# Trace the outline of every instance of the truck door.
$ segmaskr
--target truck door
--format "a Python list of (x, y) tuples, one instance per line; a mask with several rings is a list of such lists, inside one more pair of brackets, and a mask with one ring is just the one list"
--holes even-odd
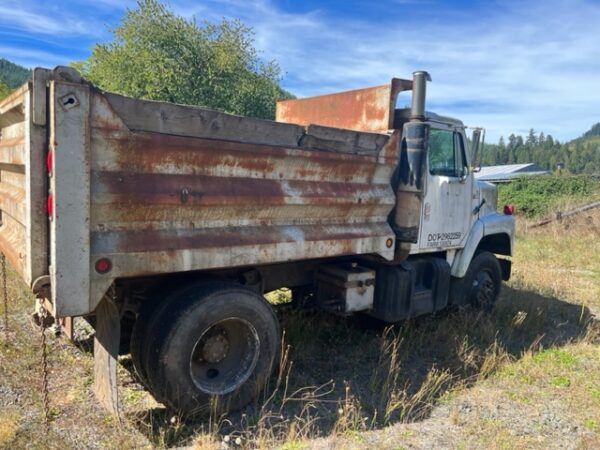
[(469, 172), (465, 139), (461, 129), (450, 126), (432, 124), (430, 128), (428, 150), (427, 154), (426, 189), (421, 220), (419, 248), (434, 251), (438, 249), (459, 248), (464, 245), (471, 221), (472, 203), (472, 192), (473, 182)]

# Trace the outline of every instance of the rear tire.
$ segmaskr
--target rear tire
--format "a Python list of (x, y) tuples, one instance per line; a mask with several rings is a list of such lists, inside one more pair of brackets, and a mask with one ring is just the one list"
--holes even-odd
[(497, 299), (500, 292), (502, 279), (501, 267), (496, 257), (491, 253), (486, 251), (476, 254), (472, 260), (464, 277), (452, 279), (450, 290), (450, 303), (456, 305), (470, 305), (475, 308), (491, 311)]
[(140, 382), (149, 390), (146, 369), (146, 359), (148, 351), (148, 330), (155, 326), (155, 325), (169, 305), (173, 298), (168, 295), (168, 291), (172, 292), (173, 288), (170, 285), (160, 288), (144, 302), (133, 326), (130, 344), (130, 352), (133, 365)]
[(184, 288), (173, 294), (170, 305), (147, 331), (146, 375), (150, 389), (157, 399), (176, 411), (188, 415), (215, 411), (237, 410), (256, 398), (264, 387), (273, 369), (278, 352), (280, 336), (278, 320), (271, 306), (260, 296), (251, 290), (231, 283), (211, 282)]

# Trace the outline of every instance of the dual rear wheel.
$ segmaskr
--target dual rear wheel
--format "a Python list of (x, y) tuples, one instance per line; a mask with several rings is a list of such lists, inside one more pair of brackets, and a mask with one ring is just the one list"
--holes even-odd
[(253, 291), (232, 283), (209, 282), (188, 286), (166, 295), (157, 295), (140, 314), (133, 330), (131, 351), (135, 369), (143, 383), (157, 399), (176, 411), (186, 414), (194, 414), (206, 412), (211, 408), (221, 411), (241, 408), (255, 398), (264, 387), (274, 367), (280, 343), (280, 332), (277, 318), (271, 306), (259, 295)]
[[(275, 364), (280, 344), (280, 332), (277, 318), (271, 306), (256, 292), (234, 283), (218, 282), (204, 282), (183, 287), (174, 291), (157, 292), (140, 313), (133, 328), (131, 343), (131, 354), (135, 369), (144, 385), (156, 398), (174, 410), (187, 415), (201, 413), (239, 409), (254, 399), (265, 386)], [(500, 265), (495, 256), (488, 252), (481, 252), (474, 257), (464, 278), (452, 280), (450, 298), (452, 304), (467, 304), (487, 310), (492, 308), (499, 293), (502, 279)]]

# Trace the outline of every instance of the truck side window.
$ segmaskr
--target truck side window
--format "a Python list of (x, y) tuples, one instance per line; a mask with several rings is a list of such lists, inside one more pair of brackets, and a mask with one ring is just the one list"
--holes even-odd
[(457, 176), (456, 172), (455, 155), (456, 157), (455, 146), (455, 140), (453, 131), (430, 128), (428, 158), (429, 156), (429, 170), (431, 175), (437, 175), (453, 177)]
[(457, 178), (466, 175), (468, 170), (465, 155), (464, 144), (460, 134), (449, 130), (443, 130), (431, 128), (429, 138), (429, 170), (431, 175), (437, 175)]

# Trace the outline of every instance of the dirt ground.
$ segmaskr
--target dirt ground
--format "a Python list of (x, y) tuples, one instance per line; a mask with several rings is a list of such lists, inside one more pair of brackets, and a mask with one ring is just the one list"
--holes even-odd
[(137, 382), (128, 356), (120, 358), (119, 385), (125, 417), (120, 423), (98, 407), (91, 391), (93, 361), (88, 330), (81, 323), (75, 346), (47, 332), (50, 423), (47, 430), (43, 422), (43, 395), (41, 371), (41, 333), (28, 320), (34, 300), (11, 272), (9, 276), (8, 340), (1, 319), (0, 324), (0, 448), (14, 449), (199, 448), (370, 449), (428, 448), (485, 449), (553, 448), (600, 449), (600, 211), (592, 212), (572, 220), (529, 231), (520, 223), (512, 275), (491, 315), (471, 310), (454, 310), (388, 327), (359, 316), (346, 320), (321, 313), (292, 311), (285, 305), (278, 308), (284, 334), (281, 366), (259, 401), (239, 413), (192, 422), (173, 417), (150, 397)]

